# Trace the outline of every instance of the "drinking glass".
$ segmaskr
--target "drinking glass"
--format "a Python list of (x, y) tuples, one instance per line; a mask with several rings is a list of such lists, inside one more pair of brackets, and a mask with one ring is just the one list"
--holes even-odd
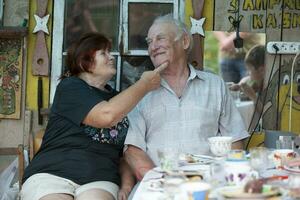
[(250, 149), (250, 164), (253, 169), (258, 172), (259, 176), (264, 170), (266, 170), (269, 164), (268, 163), (269, 159), (268, 158), (269, 152), (267, 148), (263, 147), (255, 147)]
[(290, 149), (294, 150), (294, 137), (290, 136), (279, 136), (278, 140), (276, 140), (276, 149)]
[(225, 185), (226, 180), (225, 179), (225, 169), (224, 171), (225, 164), (223, 160), (218, 160), (220, 161), (214, 161), (214, 162), (210, 164), (210, 181), (209, 181), (212, 186), (217, 187)]
[(157, 150), (157, 154), (159, 159), (161, 169), (164, 171), (173, 171), (178, 169), (179, 157), (179, 152), (172, 148), (165, 148)]
[(174, 200), (175, 196), (180, 193), (180, 185), (186, 181), (186, 177), (183, 175), (177, 172), (168, 172), (164, 178), (164, 183), (163, 185), (164, 191), (167, 197), (167, 199)]
[(235, 102), (236, 105), (240, 104), (241, 101), (240, 96), (240, 91), (239, 90), (237, 91), (230, 91), (230, 93), (232, 97)]

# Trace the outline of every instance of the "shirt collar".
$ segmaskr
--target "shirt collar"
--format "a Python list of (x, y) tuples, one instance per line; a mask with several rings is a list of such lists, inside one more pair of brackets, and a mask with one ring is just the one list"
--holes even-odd
[[(190, 64), (188, 64), (189, 70), (190, 71), (189, 76), (187, 82), (192, 80), (196, 78), (200, 78), (198, 79), (205, 81), (206, 78), (204, 72), (199, 70), (197, 70)], [(161, 85), (167, 88), (169, 88), (168, 84), (167, 83), (163, 78), (161, 84)]]
[(196, 79), (194, 78), (198, 78), (202, 80), (205, 80), (205, 76), (203, 72), (199, 70), (196, 70), (190, 63), (188, 66), (190, 71), (190, 75), (189, 76), (188, 81), (191, 80)]

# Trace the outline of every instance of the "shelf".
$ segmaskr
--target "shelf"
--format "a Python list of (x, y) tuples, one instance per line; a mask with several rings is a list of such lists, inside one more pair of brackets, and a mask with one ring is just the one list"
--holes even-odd
[(26, 27), (0, 27), (0, 38), (11, 38), (22, 37), (26, 36), (28, 32), (28, 28)]

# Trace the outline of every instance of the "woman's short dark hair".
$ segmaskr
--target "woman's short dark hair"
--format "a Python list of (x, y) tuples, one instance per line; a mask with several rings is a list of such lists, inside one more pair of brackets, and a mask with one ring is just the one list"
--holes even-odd
[(62, 74), (62, 79), (69, 76), (76, 76), (83, 72), (90, 72), (91, 67), (94, 63), (94, 59), (96, 51), (101, 50), (110, 50), (111, 48), (111, 41), (105, 36), (99, 33), (93, 32), (91, 33), (87, 33), (82, 35), (79, 40), (75, 42), (68, 48), (66, 62), (66, 71), (63, 76)]

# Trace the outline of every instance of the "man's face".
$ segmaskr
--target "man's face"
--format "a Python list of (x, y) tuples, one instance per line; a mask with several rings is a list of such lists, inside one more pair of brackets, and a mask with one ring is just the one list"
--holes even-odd
[(148, 35), (146, 39), (148, 44), (148, 52), (151, 59), (155, 67), (157, 67), (161, 64), (167, 61), (172, 64), (175, 60), (175, 59), (181, 56), (184, 56), (184, 50), (182, 46), (180, 44), (180, 39), (176, 41), (175, 42), (176, 34), (175, 27), (170, 24), (165, 23), (162, 23), (158, 24), (153, 24), (150, 28), (148, 32)]

